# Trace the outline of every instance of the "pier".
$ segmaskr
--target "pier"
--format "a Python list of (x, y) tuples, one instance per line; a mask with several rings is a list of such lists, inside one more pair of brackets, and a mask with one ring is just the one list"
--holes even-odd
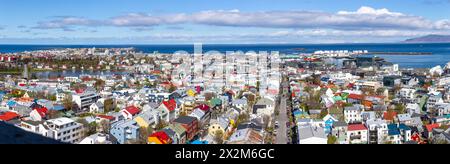
[(381, 55), (432, 55), (432, 53), (430, 52), (371, 52), (368, 54)]

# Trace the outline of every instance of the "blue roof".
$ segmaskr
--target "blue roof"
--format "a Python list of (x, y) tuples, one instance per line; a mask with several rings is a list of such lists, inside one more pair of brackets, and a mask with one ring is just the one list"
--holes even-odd
[(391, 129), (393, 130), (389, 129), (388, 131), (388, 135), (400, 135), (400, 131), (397, 129)]
[(208, 144), (208, 141), (204, 141), (196, 140), (192, 142), (190, 143), (192, 144)]
[(65, 109), (64, 106), (60, 105), (54, 105), (52, 109), (49, 110), (51, 110), (60, 111)]
[(404, 124), (399, 124), (397, 128), (397, 124), (388, 124), (388, 135), (400, 135), (400, 130), (410, 130), (412, 129)]
[(9, 100), (7, 103), (8, 106), (12, 107), (18, 104), (14, 101), (13, 100)]
[(404, 130), (410, 130), (412, 129), (404, 124), (400, 124), (399, 127), (399, 129)]
[(303, 112), (298, 110), (297, 110), (292, 113), (295, 115), (299, 115), (303, 114)]
[(397, 125), (395, 124), (389, 124), (387, 125), (389, 130), (397, 129)]

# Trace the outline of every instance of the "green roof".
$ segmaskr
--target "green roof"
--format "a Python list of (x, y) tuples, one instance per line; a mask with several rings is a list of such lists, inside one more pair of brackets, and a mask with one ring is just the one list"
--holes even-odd
[(428, 99), (428, 97), (429, 96), (425, 95), (420, 99), (419, 105), (421, 109), (423, 109)]
[(182, 125), (178, 124), (171, 124), (167, 127), (173, 130), (174, 132), (180, 135), (187, 132), (186, 131), (186, 130)]
[(349, 95), (350, 94), (345, 92), (341, 94), (342, 99), (346, 100), (348, 97)]
[(221, 105), (222, 104), (222, 100), (218, 98), (214, 98), (210, 100), (210, 105), (214, 107), (215, 106)]
[(345, 100), (340, 96), (335, 96), (333, 97), (334, 101), (340, 101)]

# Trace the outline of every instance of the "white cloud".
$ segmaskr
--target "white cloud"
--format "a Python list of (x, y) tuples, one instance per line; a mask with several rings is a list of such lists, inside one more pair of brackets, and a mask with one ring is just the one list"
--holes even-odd
[[(75, 29), (84, 29), (84, 27), (96, 27), (100, 26), (113, 27), (125, 27), (134, 31), (143, 32), (151, 31), (152, 35), (144, 37), (116, 38), (110, 40), (120, 40), (126, 42), (131, 38), (139, 43), (148, 43), (156, 40), (163, 42), (241, 42), (239, 43), (264, 41), (271, 42), (295, 42), (306, 43), (319, 42), (323, 43), (328, 42), (368, 42), (372, 41), (379, 42), (399, 41), (407, 38), (421, 36), (431, 34), (450, 34), (450, 20), (445, 19), (434, 21), (418, 16), (410, 15), (403, 13), (391, 11), (385, 8), (377, 9), (371, 7), (363, 6), (355, 11), (340, 11), (333, 13), (318, 11), (271, 11), (245, 12), (237, 10), (213, 10), (190, 13), (177, 13), (157, 15), (142, 13), (132, 13), (101, 20), (97, 20), (80, 17), (56, 17), (51, 20), (39, 22), (34, 28), (43, 29), (61, 29), (64, 31), (72, 31)], [(248, 27), (267, 28), (260, 32), (242, 29), (242, 32), (237, 33), (233, 32), (221, 31), (216, 35), (181, 35), (173, 33), (159, 34), (154, 34), (159, 30), (152, 30), (157, 26), (163, 26), (168, 31), (184, 29), (185, 24), (190, 24), (206, 26), (214, 26), (237, 27), (243, 28)], [(95, 41), (107, 40), (107, 38), (89, 38)], [(73, 40), (79, 40), (86, 41), (88, 38), (79, 38)]]
[(371, 7), (363, 6), (356, 11), (357, 12), (345, 11), (339, 11), (338, 14), (343, 15), (380, 15), (397, 16), (404, 16), (404, 14), (396, 12), (391, 12), (387, 9), (385, 8), (379, 9), (375, 9)]
[(32, 28), (39, 29), (62, 29), (67, 30), (74, 26), (96, 26), (103, 25), (102, 21), (87, 19), (88, 18), (76, 17), (65, 16), (63, 17), (56, 17), (56, 19), (49, 21), (42, 21), (38, 22), (37, 26), (36, 26)]
[(71, 17), (65, 17), (49, 21), (39, 22), (38, 27), (45, 28), (66, 28), (72, 26), (96, 26), (100, 25), (105, 26), (134, 27), (166, 25), (175, 24), (187, 24), (185, 23), (204, 25), (241, 27), (287, 28), (318, 28), (347, 29), (440, 29), (438, 30), (450, 29), (448, 20), (431, 21), (419, 16), (407, 15), (402, 13), (390, 11), (384, 8), (380, 9), (375, 9), (367, 6), (363, 6), (356, 11), (340, 11), (336, 13), (331, 13), (316, 11), (272, 11), (250, 12), (242, 12), (238, 10), (218, 10), (202, 11), (189, 14), (184, 13), (180, 13), (161, 15), (153, 15), (142, 13), (132, 13), (115, 17), (105, 20), (91, 20), (83, 18)]
[[(450, 32), (430, 31), (425, 31), (403, 30), (341, 30), (319, 29), (315, 29), (313, 30), (309, 30), (287, 31), (283, 31), (272, 33), (275, 34), (273, 35), (282, 33), (283, 36), (308, 36), (312, 37), (317, 36), (342, 37), (354, 37), (358, 36), (373, 37), (414, 37), (426, 35), (430, 34), (430, 32), (434, 34), (441, 34), (443, 35), (450, 34)], [(277, 35), (280, 36), (282, 35)]]
[(164, 20), (160, 18), (145, 14), (141, 13), (132, 13), (122, 16), (115, 17), (107, 21), (112, 25), (117, 26), (152, 26), (162, 24), (164, 23)]

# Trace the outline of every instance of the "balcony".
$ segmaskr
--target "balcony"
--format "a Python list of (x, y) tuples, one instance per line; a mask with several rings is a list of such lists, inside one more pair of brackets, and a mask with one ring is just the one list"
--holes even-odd
[(359, 135), (352, 135), (351, 137), (350, 135), (350, 140), (361, 140), (361, 137), (363, 136)]

